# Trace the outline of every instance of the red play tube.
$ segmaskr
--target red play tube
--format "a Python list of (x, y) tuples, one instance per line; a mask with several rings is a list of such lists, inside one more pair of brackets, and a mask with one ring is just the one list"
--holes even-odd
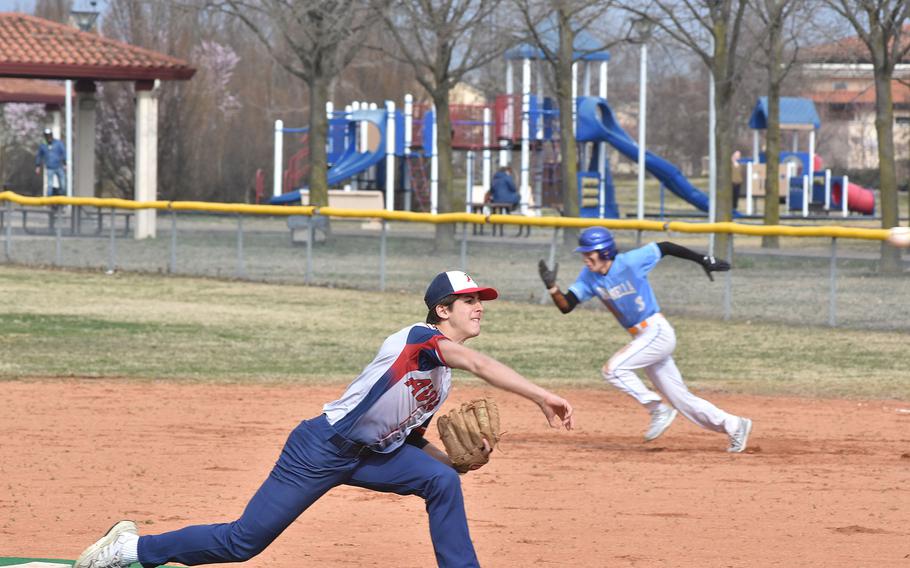
[[(849, 210), (859, 212), (865, 214), (874, 214), (875, 201), (874, 192), (866, 188), (848, 182), (847, 205)], [(831, 180), (831, 194), (832, 206), (841, 207), (841, 192), (842, 180), (835, 178)]]

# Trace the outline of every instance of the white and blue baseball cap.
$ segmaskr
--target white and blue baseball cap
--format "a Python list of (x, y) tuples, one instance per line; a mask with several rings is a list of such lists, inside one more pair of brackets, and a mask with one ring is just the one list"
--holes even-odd
[(463, 294), (477, 293), (481, 301), (495, 300), (498, 296), (498, 292), (493, 288), (479, 286), (467, 273), (460, 271), (448, 271), (439, 274), (432, 280), (426, 291), (424, 299), (428, 308), (432, 309), (441, 300), (447, 296), (454, 294), (458, 295)]

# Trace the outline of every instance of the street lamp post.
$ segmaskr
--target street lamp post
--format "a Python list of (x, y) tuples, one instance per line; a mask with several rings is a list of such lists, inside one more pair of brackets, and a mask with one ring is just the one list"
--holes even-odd
[[(640, 45), (640, 81), (638, 135), (638, 158), (637, 217), (639, 221), (644, 220), (644, 211), (645, 193), (644, 189), (645, 177), (646, 142), (647, 68), (647, 42), (650, 37), (653, 23), (649, 18), (641, 18), (632, 19), (629, 40)], [(641, 240), (641, 231), (638, 231), (638, 245)]]

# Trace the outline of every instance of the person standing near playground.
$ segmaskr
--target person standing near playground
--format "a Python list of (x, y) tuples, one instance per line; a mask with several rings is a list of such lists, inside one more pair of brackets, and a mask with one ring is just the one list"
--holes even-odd
[[(744, 451), (752, 428), (752, 420), (726, 412), (689, 391), (672, 357), (676, 344), (675, 330), (662, 314), (647, 275), (664, 256), (673, 256), (698, 263), (713, 282), (712, 272), (730, 270), (727, 262), (703, 255), (671, 242), (653, 243), (619, 254), (612, 234), (605, 227), (591, 227), (581, 233), (575, 251), (581, 253), (585, 267), (564, 295), (556, 283), (558, 264), (551, 271), (542, 259), (539, 263), (539, 273), (553, 300), (562, 313), (570, 313), (578, 304), (597, 296), (633, 338), (629, 343), (614, 354), (602, 368), (602, 375), (610, 384), (632, 397), (650, 412), (651, 420), (644, 437), (646, 441), (654, 440), (667, 430), (679, 412), (698, 426), (729, 435), (728, 452), (737, 453)], [(660, 394), (648, 389), (635, 372), (639, 369), (643, 370)], [(665, 405), (661, 393), (669, 403)]]
[(502, 166), (494, 175), (491, 183), (490, 200), (492, 203), (503, 204), (510, 204), (512, 211), (520, 203), (520, 195), (515, 185), (511, 168), (507, 166)]
[[(45, 141), (40, 144), (35, 160), (35, 168), (36, 174), (41, 175), (41, 166), (45, 167), (47, 175), (47, 181), (46, 196), (61, 195), (66, 195), (66, 150), (62, 142), (54, 138), (51, 129), (46, 128), (43, 133)], [(56, 177), (58, 191), (55, 191), (54, 181)]]
[(731, 171), (732, 193), (732, 210), (735, 211), (738, 209), (738, 202), (740, 198), (743, 179), (742, 165), (740, 164), (741, 152), (738, 150), (732, 154), (732, 167)]
[[(321, 415), (304, 421), (291, 432), (273, 470), (246, 507), (240, 518), (232, 523), (191, 526), (171, 532), (140, 537), (133, 521), (118, 521), (104, 537), (86, 549), (73, 566), (77, 568), (125, 568), (135, 561), (147, 568), (171, 562), (193, 565), (245, 561), (259, 554), (306, 509), (334, 486), (349, 485), (404, 495), (418, 495), (426, 501), (431, 537), (439, 567), (479, 567), (469, 533), (459, 475), (447, 455), (422, 437), (428, 423), (450, 393), (452, 368), (469, 371), (492, 385), (536, 402), (552, 427), (574, 428), (573, 408), (568, 401), (532, 383), (506, 365), (463, 345), (465, 341), (479, 335), (484, 302), (499, 297), (494, 288), (481, 287), (463, 271), (451, 271), (438, 274), (430, 283), (423, 298), (428, 309), (426, 323), (411, 324), (386, 338), (375, 358), (348, 387), (340, 398), (325, 405)], [(483, 452), (490, 452), (490, 445), (484, 444)]]

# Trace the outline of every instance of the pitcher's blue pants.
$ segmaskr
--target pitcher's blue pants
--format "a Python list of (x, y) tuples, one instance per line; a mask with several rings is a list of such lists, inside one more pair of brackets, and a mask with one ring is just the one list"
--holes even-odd
[(403, 495), (417, 495), (425, 499), (430, 523), (430, 530), (438, 567), (479, 567), (469, 534), (458, 472), (414, 446), (406, 444), (389, 454), (366, 452), (359, 457), (345, 454), (329, 441), (334, 432), (324, 415), (303, 422), (291, 433), (273, 470), (249, 503), (239, 519), (230, 523), (192, 526), (159, 535), (140, 536), (137, 555), (144, 568), (150, 568), (171, 562), (189, 565), (246, 561), (260, 553), (304, 511), (331, 488), (344, 484)]

